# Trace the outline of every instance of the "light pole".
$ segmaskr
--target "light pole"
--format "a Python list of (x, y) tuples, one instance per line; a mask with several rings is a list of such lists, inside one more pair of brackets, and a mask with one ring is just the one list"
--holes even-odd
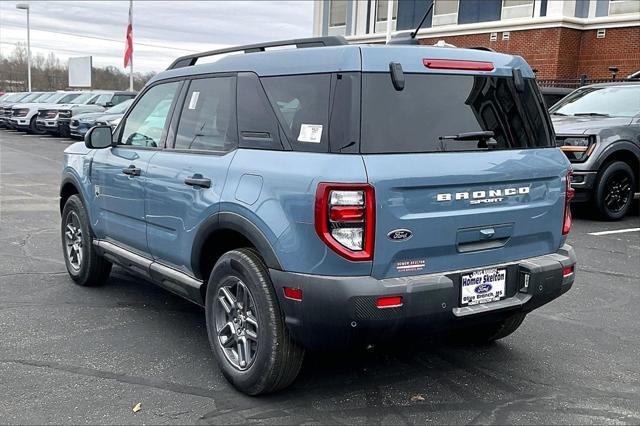
[(30, 9), (28, 3), (18, 3), (16, 6), (17, 9), (26, 10), (27, 18), (27, 55), (28, 77), (28, 91), (31, 92), (31, 78), (30, 55)]

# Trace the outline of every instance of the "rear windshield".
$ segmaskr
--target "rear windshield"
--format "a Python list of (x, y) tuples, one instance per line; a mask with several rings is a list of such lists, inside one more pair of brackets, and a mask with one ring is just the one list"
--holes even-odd
[(362, 108), (361, 153), (412, 153), (487, 149), (476, 140), (455, 140), (441, 137), (452, 136), (473, 132), (492, 131), (496, 144), (494, 149), (514, 149), (550, 147), (552, 139), (550, 125), (543, 111), (535, 80), (525, 79), (524, 91), (518, 93), (512, 78), (504, 77), (460, 75), (405, 74), (405, 86), (401, 92), (394, 89), (389, 73), (363, 73), (362, 78)]

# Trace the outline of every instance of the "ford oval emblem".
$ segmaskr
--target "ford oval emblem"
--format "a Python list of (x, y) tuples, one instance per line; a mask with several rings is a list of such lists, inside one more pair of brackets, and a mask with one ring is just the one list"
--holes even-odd
[(395, 229), (397, 230), (393, 230), (387, 234), (388, 238), (393, 241), (404, 241), (409, 239), (412, 237), (412, 233), (410, 230), (406, 229)]
[(487, 293), (492, 290), (492, 286), (489, 284), (482, 284), (475, 287), (474, 291), (478, 294), (482, 294)]

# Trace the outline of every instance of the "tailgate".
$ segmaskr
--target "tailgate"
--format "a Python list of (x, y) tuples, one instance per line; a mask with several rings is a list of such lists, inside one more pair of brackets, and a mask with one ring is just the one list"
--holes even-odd
[(376, 207), (376, 237), (372, 275), (378, 278), (392, 277), (476, 268), (554, 252), (561, 246), (567, 161), (559, 150), (551, 148), (536, 149), (466, 152), (370, 155), (363, 155), (369, 182), (375, 187)]

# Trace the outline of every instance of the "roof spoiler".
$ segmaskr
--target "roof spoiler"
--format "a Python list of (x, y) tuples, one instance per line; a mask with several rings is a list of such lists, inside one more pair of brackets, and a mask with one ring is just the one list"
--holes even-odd
[(344, 37), (340, 36), (328, 36), (322, 37), (295, 39), (269, 42), (249, 45), (239, 46), (193, 54), (180, 57), (173, 62), (168, 68), (168, 70), (185, 67), (192, 66), (201, 58), (236, 52), (250, 53), (259, 52), (263, 52), (268, 48), (287, 46), (294, 46), (297, 48), (320, 47), (347, 45), (348, 43)]

